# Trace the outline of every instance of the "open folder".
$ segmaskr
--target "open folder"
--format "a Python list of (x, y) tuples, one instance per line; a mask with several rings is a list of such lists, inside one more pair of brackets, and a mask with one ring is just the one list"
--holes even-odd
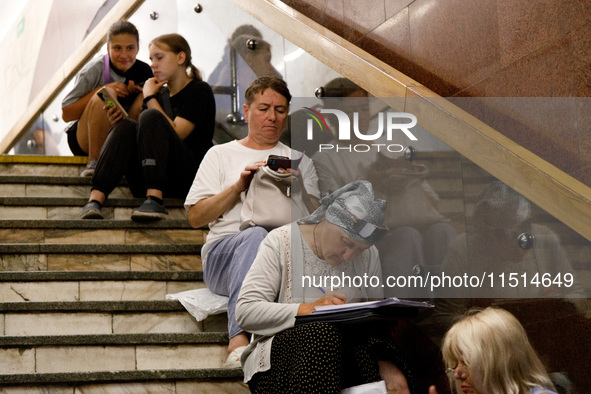
[(430, 308), (434, 305), (427, 302), (408, 300), (403, 300), (393, 297), (382, 300), (335, 305), (319, 306), (311, 314), (302, 316), (296, 316), (296, 321), (295, 325), (317, 322), (348, 323), (360, 323), (374, 321), (394, 320), (400, 318), (415, 317), (421, 309)]

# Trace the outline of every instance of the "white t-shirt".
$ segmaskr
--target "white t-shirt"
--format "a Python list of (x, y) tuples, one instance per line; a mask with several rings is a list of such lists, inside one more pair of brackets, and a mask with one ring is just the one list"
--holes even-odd
[[(292, 155), (292, 149), (280, 142), (273, 148), (265, 150), (257, 150), (245, 147), (237, 141), (232, 141), (227, 143), (214, 146), (210, 148), (201, 163), (194, 181), (185, 201), (185, 208), (188, 209), (202, 199), (219, 194), (237, 181), (245, 167), (257, 161), (266, 160), (270, 154), (291, 157), (297, 157), (301, 154), (294, 150)], [(201, 254), (204, 265), (208, 249), (216, 241), (226, 236), (239, 232), (242, 203), (238, 201), (234, 206), (217, 219), (209, 223), (210, 230)], [(304, 156), (299, 167), (307, 193), (319, 198), (318, 179), (314, 166), (310, 158)]]

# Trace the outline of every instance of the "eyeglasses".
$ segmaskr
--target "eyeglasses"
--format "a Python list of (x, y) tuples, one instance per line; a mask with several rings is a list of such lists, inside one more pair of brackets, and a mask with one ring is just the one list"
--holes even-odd
[(459, 361), (454, 368), (446, 368), (445, 370), (446, 374), (451, 375), (456, 373), (456, 372), (460, 373), (462, 371), (468, 371), (468, 367), (467, 366), (463, 361)]

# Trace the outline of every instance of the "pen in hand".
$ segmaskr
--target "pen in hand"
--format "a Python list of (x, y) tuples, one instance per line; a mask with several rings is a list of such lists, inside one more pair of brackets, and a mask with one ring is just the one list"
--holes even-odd
[(326, 294), (326, 292), (324, 288), (320, 286), (318, 286), (318, 289), (324, 294)]

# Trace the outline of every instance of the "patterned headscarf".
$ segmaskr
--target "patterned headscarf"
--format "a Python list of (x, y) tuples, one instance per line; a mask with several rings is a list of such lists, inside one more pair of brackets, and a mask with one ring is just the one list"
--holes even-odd
[(371, 245), (378, 241), (389, 231), (384, 222), (386, 202), (376, 197), (371, 183), (367, 181), (354, 181), (344, 186), (325, 197), (320, 202), (320, 207), (310, 215), (299, 220), (299, 224), (312, 224), (319, 223), (324, 220), (340, 227), (352, 239)]

